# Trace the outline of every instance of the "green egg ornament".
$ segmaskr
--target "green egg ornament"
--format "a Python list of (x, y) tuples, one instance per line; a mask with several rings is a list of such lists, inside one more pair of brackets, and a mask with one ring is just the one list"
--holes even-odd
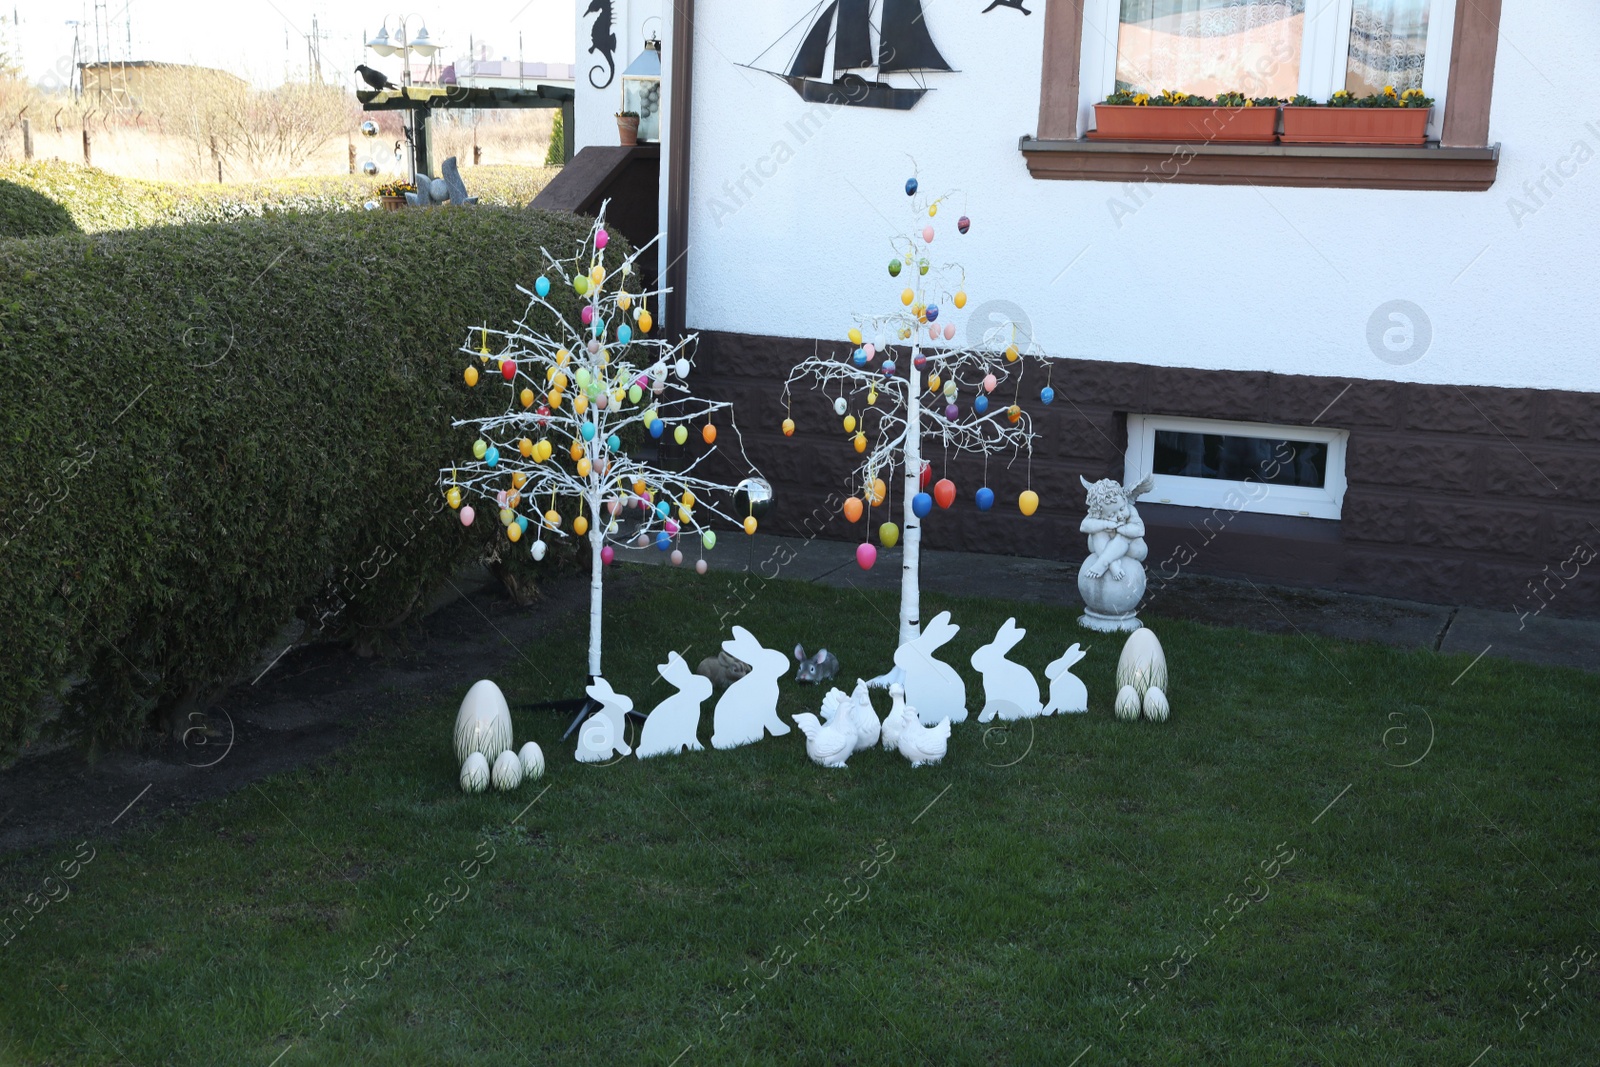
[(702, 545), (708, 551), (714, 549), (717, 540), (715, 532), (708, 530), (702, 535)]
[(902, 261), (895, 257), (889, 262), (888, 271), (892, 277), (898, 277), (903, 267)]
[(674, 439), (678, 445), (682, 445), (686, 442), (688, 435), (687, 429), (680, 424), (674, 431)]
[(576, 294), (582, 296), (586, 294), (589, 288), (589, 278), (584, 275), (578, 275), (573, 282), (573, 287)]
[(473, 444), (473, 453), (476, 458), (480, 460), (484, 458), (487, 450), (487, 443), (480, 439)]
[(930, 267), (929, 261), (925, 258), (919, 260), (918, 265), (919, 274), (924, 276), (928, 274)]

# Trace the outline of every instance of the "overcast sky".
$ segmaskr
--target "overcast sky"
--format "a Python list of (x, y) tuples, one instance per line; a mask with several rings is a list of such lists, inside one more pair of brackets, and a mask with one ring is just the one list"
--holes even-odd
[[(311, 32), (313, 15), (318, 19), (325, 76), (347, 82), (358, 61), (398, 73), (399, 59), (380, 60), (360, 47), (362, 33), (373, 36), (388, 13), (391, 36), (396, 33), (399, 15), (410, 14), (410, 33), (424, 19), (430, 36), (446, 46), (439, 56), (451, 59), (468, 55), (469, 38), (478, 45), (489, 44), (492, 57), (517, 58), (520, 33), (522, 57), (528, 61), (573, 62), (575, 0), (455, 0), (412, 8), (355, 0), (108, 0), (106, 11), (112, 24), (111, 41), (101, 47), (111, 60), (129, 56), (128, 34), (132, 35), (131, 58), (200, 64), (230, 70), (266, 87), (283, 81), (287, 70), (302, 78), (307, 66), (306, 38)], [(17, 37), (29, 78), (37, 82), (58, 65), (63, 73), (70, 69), (75, 28), (67, 20), (81, 20), (81, 46), (90, 60), (95, 56), (94, 0), (0, 0), (0, 9), (18, 17)]]

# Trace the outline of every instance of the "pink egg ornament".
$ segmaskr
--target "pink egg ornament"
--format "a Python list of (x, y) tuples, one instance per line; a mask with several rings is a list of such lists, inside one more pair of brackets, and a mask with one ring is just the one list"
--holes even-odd
[(864, 570), (870, 570), (877, 560), (877, 548), (870, 543), (861, 543), (856, 550), (856, 558), (859, 566)]
[(925, 243), (930, 243), (933, 241), (935, 234), (934, 228), (930, 225), (924, 227), (922, 234), (923, 239)]
[(683, 555), (681, 550), (674, 549), (671, 553), (670, 557), (672, 565), (679, 566), (683, 563)]
[(603, 565), (610, 565), (613, 561), (615, 557), (613, 546), (607, 545), (601, 549), (601, 558)]
[(986, 392), (991, 392), (997, 387), (997, 380), (994, 374), (990, 373), (983, 380), (983, 387)]
[(602, 250), (606, 248), (609, 242), (609, 237), (606, 230), (602, 229), (595, 234), (595, 246), (597, 250)]
[(469, 504), (461, 508), (459, 512), (459, 516), (461, 523), (464, 527), (471, 527), (475, 518), (475, 514), (474, 510)]
[(701, 559), (697, 561), (695, 568), (698, 575), (705, 575), (708, 569), (708, 565), (706, 559)]
[(946, 323), (943, 329), (943, 335), (946, 340), (953, 340), (956, 334), (956, 326), (952, 323)]

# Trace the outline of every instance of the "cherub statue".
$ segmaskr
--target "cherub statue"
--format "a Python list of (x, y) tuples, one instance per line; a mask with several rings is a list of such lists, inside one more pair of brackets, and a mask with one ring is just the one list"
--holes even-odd
[(1079, 477), (1087, 492), (1088, 514), (1079, 529), (1088, 535), (1088, 546), (1092, 555), (1084, 566), (1083, 575), (1095, 580), (1108, 573), (1116, 581), (1126, 581), (1128, 576), (1124, 558), (1141, 563), (1147, 558), (1148, 549), (1144, 539), (1145, 528), (1133, 502), (1153, 488), (1153, 477), (1148, 477), (1127, 491), (1114, 479), (1104, 479), (1092, 484)]

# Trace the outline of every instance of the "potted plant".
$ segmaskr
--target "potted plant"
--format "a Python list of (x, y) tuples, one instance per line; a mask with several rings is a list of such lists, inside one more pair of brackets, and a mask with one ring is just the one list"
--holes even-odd
[(1249, 98), (1238, 92), (1225, 92), (1214, 99), (1168, 90), (1158, 96), (1120, 91), (1111, 94), (1104, 103), (1095, 105), (1097, 129), (1089, 136), (1099, 139), (1183, 142), (1269, 143), (1275, 140), (1279, 100), (1271, 97)]
[(383, 210), (400, 210), (406, 206), (406, 193), (416, 193), (416, 187), (412, 183), (397, 180), (380, 186), (377, 190)]
[(1347, 91), (1337, 91), (1325, 105), (1304, 96), (1297, 96), (1283, 109), (1284, 123), (1283, 142), (1289, 143), (1424, 145), (1433, 100), (1415, 87), (1398, 93), (1393, 86), (1387, 86), (1380, 92), (1359, 99)]
[(640, 123), (640, 114), (635, 111), (618, 111), (616, 115), (620, 142), (621, 146), (632, 146), (638, 143), (637, 136)]

